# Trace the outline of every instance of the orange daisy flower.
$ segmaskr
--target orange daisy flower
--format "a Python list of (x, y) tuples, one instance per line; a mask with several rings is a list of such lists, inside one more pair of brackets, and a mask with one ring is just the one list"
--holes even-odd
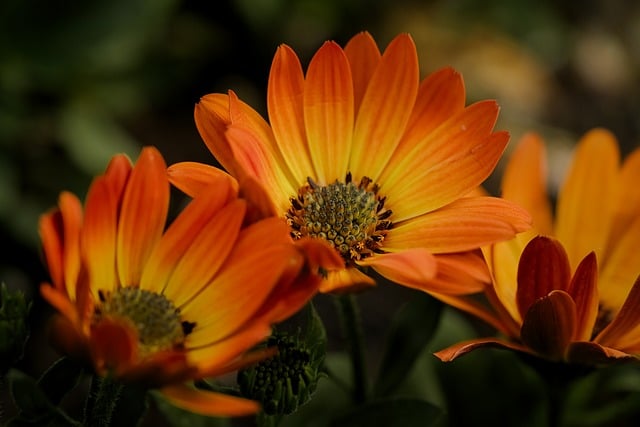
[[(518, 341), (525, 321), (525, 313), (519, 300), (522, 276), (524, 248), (538, 234), (556, 237), (566, 252), (567, 274), (579, 275), (578, 269), (593, 252), (594, 277), (588, 279), (598, 286), (594, 289), (596, 301), (587, 317), (597, 323), (580, 326), (592, 334), (581, 337), (602, 346), (616, 349), (626, 353), (640, 353), (640, 329), (633, 331), (633, 326), (640, 321), (633, 313), (638, 312), (638, 277), (640, 273), (640, 253), (635, 247), (640, 236), (640, 188), (636, 184), (640, 178), (640, 149), (635, 150), (621, 166), (617, 142), (611, 133), (602, 129), (594, 129), (586, 134), (578, 143), (568, 176), (558, 195), (555, 222), (546, 188), (545, 172), (546, 168), (544, 144), (536, 134), (525, 135), (513, 154), (503, 176), (503, 196), (526, 208), (533, 216), (533, 228), (510, 241), (498, 243), (483, 249), (493, 277), (493, 287), (487, 291), (494, 310), (488, 310), (463, 297), (449, 299), (450, 303), (487, 321), (508, 337)], [(461, 355), (450, 350), (439, 353), (447, 359)], [(599, 268), (595, 272), (596, 258)], [(599, 355), (605, 350), (598, 349)]]
[(154, 147), (144, 148), (134, 167), (124, 155), (115, 156), (102, 176), (97, 177), (91, 185), (83, 208), (77, 197), (65, 191), (60, 195), (58, 208), (41, 216), (39, 229), (52, 284), (42, 283), (41, 295), (61, 313), (52, 322), (53, 338), (64, 353), (90, 360), (98, 374), (124, 381), (136, 381), (159, 389), (174, 404), (202, 414), (230, 416), (253, 413), (259, 409), (255, 402), (223, 394), (202, 391), (188, 386), (189, 380), (214, 376), (235, 370), (267, 355), (246, 351), (270, 334), (270, 326), (296, 312), (317, 290), (320, 279), (308, 273), (320, 262), (339, 265), (340, 259), (314, 242), (304, 241), (304, 252), (292, 243), (287, 224), (281, 219), (273, 217), (250, 223), (247, 219), (248, 203), (239, 197), (237, 182), (220, 170), (200, 198), (193, 199), (165, 230), (170, 198), (170, 188), (164, 159)]
[[(420, 81), (417, 53), (413, 40), (406, 33), (396, 37), (382, 54), (369, 33), (359, 33), (343, 49), (335, 42), (326, 42), (313, 57), (305, 74), (293, 49), (283, 44), (276, 52), (269, 77), (267, 102), (270, 124), (234, 94), (211, 94), (202, 98), (195, 108), (195, 122), (208, 148), (225, 169), (237, 177), (249, 176), (263, 184), (274, 212), (288, 220), (293, 238), (314, 237), (328, 241), (342, 257), (344, 267), (328, 273), (320, 291), (340, 291), (375, 283), (365, 272), (369, 268), (396, 283), (438, 294), (479, 292), (490, 279), (476, 248), (511, 237), (529, 227), (529, 214), (509, 201), (487, 197), (465, 197), (491, 173), (507, 144), (507, 132), (492, 132), (499, 111), (495, 101), (484, 101), (465, 107), (465, 93), (461, 75), (447, 67)], [(173, 183), (189, 194), (197, 194), (209, 171), (204, 164), (180, 163), (168, 168)]]

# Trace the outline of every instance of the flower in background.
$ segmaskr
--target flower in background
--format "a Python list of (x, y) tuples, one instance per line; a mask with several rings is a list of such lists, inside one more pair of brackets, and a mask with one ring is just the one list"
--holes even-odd
[(246, 352), (270, 334), (271, 326), (296, 312), (317, 290), (320, 278), (308, 273), (320, 262), (331, 264), (330, 252), (315, 242), (304, 242), (304, 252), (292, 243), (286, 222), (274, 216), (254, 222), (247, 221), (247, 201), (238, 198), (237, 182), (220, 171), (201, 195), (190, 202), (165, 231), (170, 199), (170, 188), (164, 159), (154, 147), (144, 149), (134, 167), (124, 155), (115, 156), (102, 176), (96, 178), (89, 189), (84, 208), (75, 196), (67, 192), (61, 194), (58, 208), (41, 216), (40, 230), (46, 261), (53, 283), (41, 285), (42, 296), (61, 313), (51, 322), (54, 341), (64, 353), (90, 360), (98, 374), (157, 388), (174, 404), (204, 414), (229, 416), (253, 413), (259, 409), (258, 403), (233, 396), (199, 390), (188, 386), (188, 381), (233, 371), (266, 356), (268, 352)]
[(599, 309), (597, 262), (595, 252), (591, 252), (580, 262), (572, 276), (567, 252), (557, 240), (544, 236), (537, 236), (528, 243), (519, 259), (516, 294), (511, 302), (517, 307), (519, 320), (509, 319), (517, 328), (513, 328), (507, 339), (486, 338), (474, 339), (456, 344), (435, 354), (442, 360), (450, 361), (475, 349), (485, 347), (505, 348), (535, 355), (553, 361), (562, 361), (581, 364), (594, 364), (611, 363), (623, 360), (638, 360), (635, 354), (640, 353), (640, 275), (635, 282), (627, 298), (615, 317), (605, 325), (598, 322), (602, 313)]
[[(489, 310), (464, 297), (450, 299), (452, 304), (489, 322), (514, 342), (527, 342), (526, 335), (537, 329), (540, 333), (557, 334), (557, 339), (566, 344), (567, 336), (561, 338), (572, 314), (561, 311), (576, 306), (580, 333), (570, 334), (573, 341), (590, 342), (591, 347), (582, 347), (592, 351), (593, 360), (622, 357), (640, 352), (640, 328), (634, 328), (640, 320), (634, 313), (639, 312), (638, 279), (640, 272), (640, 252), (635, 249), (640, 236), (640, 187), (636, 184), (640, 178), (640, 148), (630, 154), (621, 166), (616, 139), (609, 131), (594, 128), (578, 143), (568, 176), (558, 195), (556, 214), (554, 222), (550, 200), (546, 192), (544, 144), (536, 134), (525, 135), (513, 154), (503, 176), (503, 196), (525, 207), (533, 216), (533, 229), (510, 241), (497, 243), (483, 249), (493, 278), (493, 287), (486, 292), (494, 310)], [(460, 344), (438, 353), (441, 358), (450, 360), (479, 346), (491, 345), (492, 340), (470, 344)], [(537, 235), (554, 236), (553, 244), (535, 243), (532, 249), (524, 249)], [(556, 348), (551, 356), (578, 360), (580, 355)], [(573, 288), (567, 284), (571, 274), (577, 284)], [(532, 316), (542, 315), (550, 318), (534, 320)], [(550, 275), (548, 284), (541, 283), (545, 275)], [(531, 261), (535, 256), (544, 261), (536, 264)], [(558, 323), (550, 328), (554, 314)], [(532, 307), (536, 307), (536, 314), (528, 314)], [(535, 322), (546, 322), (546, 329)], [(546, 302), (533, 303), (536, 297)], [(574, 302), (569, 304), (567, 294)]]
[[(305, 74), (293, 49), (283, 44), (276, 52), (269, 77), (267, 101), (270, 124), (234, 94), (211, 94), (202, 98), (195, 108), (195, 122), (208, 148), (225, 169), (238, 179), (248, 176), (263, 184), (274, 213), (287, 219), (293, 238), (313, 237), (328, 241), (343, 258), (343, 268), (328, 272), (320, 291), (337, 292), (375, 284), (373, 279), (365, 273), (368, 268), (397, 283), (437, 295), (479, 292), (490, 279), (478, 247), (509, 238), (531, 226), (529, 214), (509, 201), (487, 197), (471, 197), (469, 193), (492, 172), (507, 143), (508, 133), (492, 131), (499, 111), (495, 101), (484, 101), (465, 107), (465, 92), (461, 76), (449, 67), (420, 80), (415, 42), (406, 34), (398, 35), (381, 54), (373, 38), (365, 31), (352, 38), (343, 49), (334, 42), (326, 42), (313, 57)], [(208, 166), (195, 163), (179, 163), (168, 168), (173, 183), (192, 196), (199, 193), (208, 173)]]

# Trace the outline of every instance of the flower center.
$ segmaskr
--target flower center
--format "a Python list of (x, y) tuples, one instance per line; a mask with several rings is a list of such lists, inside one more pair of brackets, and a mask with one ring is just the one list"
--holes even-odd
[(111, 293), (99, 292), (101, 304), (95, 309), (94, 320), (98, 321), (103, 318), (110, 317), (128, 321), (137, 332), (140, 346), (140, 352), (143, 357), (156, 352), (181, 346), (186, 336), (193, 330), (195, 323), (181, 320), (180, 311), (163, 295), (136, 287), (123, 287)]
[(296, 239), (307, 236), (324, 239), (337, 249), (347, 263), (367, 257), (376, 252), (381, 252), (381, 244), (392, 223), (388, 219), (393, 211), (384, 208), (385, 197), (378, 196), (379, 187), (367, 177), (363, 177), (357, 185), (352, 182), (352, 176), (348, 172), (344, 182), (337, 181), (326, 186), (317, 185), (311, 178), (307, 179), (308, 183), (299, 189), (297, 198), (291, 198), (291, 206), (285, 215), (292, 230), (292, 236)]

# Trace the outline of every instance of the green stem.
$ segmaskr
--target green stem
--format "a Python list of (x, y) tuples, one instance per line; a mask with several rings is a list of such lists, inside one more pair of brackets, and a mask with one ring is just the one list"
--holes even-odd
[(123, 387), (122, 384), (110, 378), (93, 375), (91, 383), (91, 389), (86, 403), (85, 412), (85, 420), (84, 425), (94, 427), (109, 427), (112, 422), (112, 417)]
[(341, 325), (343, 332), (343, 336), (347, 343), (352, 365), (353, 385), (353, 399), (356, 404), (360, 404), (366, 402), (369, 394), (367, 376), (367, 370), (366, 366), (364, 337), (358, 305), (354, 295), (349, 294), (338, 297), (338, 304), (341, 317)]

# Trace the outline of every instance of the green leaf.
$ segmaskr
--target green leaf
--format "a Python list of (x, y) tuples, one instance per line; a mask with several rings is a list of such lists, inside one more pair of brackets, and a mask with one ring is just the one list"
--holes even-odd
[(82, 365), (68, 358), (64, 357), (54, 362), (40, 378), (37, 383), (40, 389), (51, 404), (58, 404), (67, 393), (77, 386), (82, 377), (84, 370)]
[(415, 399), (409, 399), (398, 398), (376, 401), (360, 406), (349, 413), (336, 419), (331, 425), (333, 427), (374, 427), (379, 426), (383, 427), (394, 426), (428, 426), (435, 427), (447, 425), (447, 421), (446, 416), (443, 410), (426, 401)]
[(416, 293), (414, 299), (409, 302), (395, 315), (390, 328), (386, 346), (374, 388), (374, 395), (379, 396), (386, 396), (398, 386), (406, 377), (416, 360), (431, 340), (436, 330), (440, 316), (442, 304), (427, 294), (421, 293)]
[(10, 382), (10, 390), (15, 403), (19, 410), (19, 414), (6, 423), (6, 427), (39, 426), (55, 427), (62, 426), (80, 426), (78, 422), (72, 419), (61, 409), (55, 406), (48, 400), (46, 395), (40, 388), (35, 380), (29, 376), (18, 370), (13, 369), (8, 372), (7, 377)]

